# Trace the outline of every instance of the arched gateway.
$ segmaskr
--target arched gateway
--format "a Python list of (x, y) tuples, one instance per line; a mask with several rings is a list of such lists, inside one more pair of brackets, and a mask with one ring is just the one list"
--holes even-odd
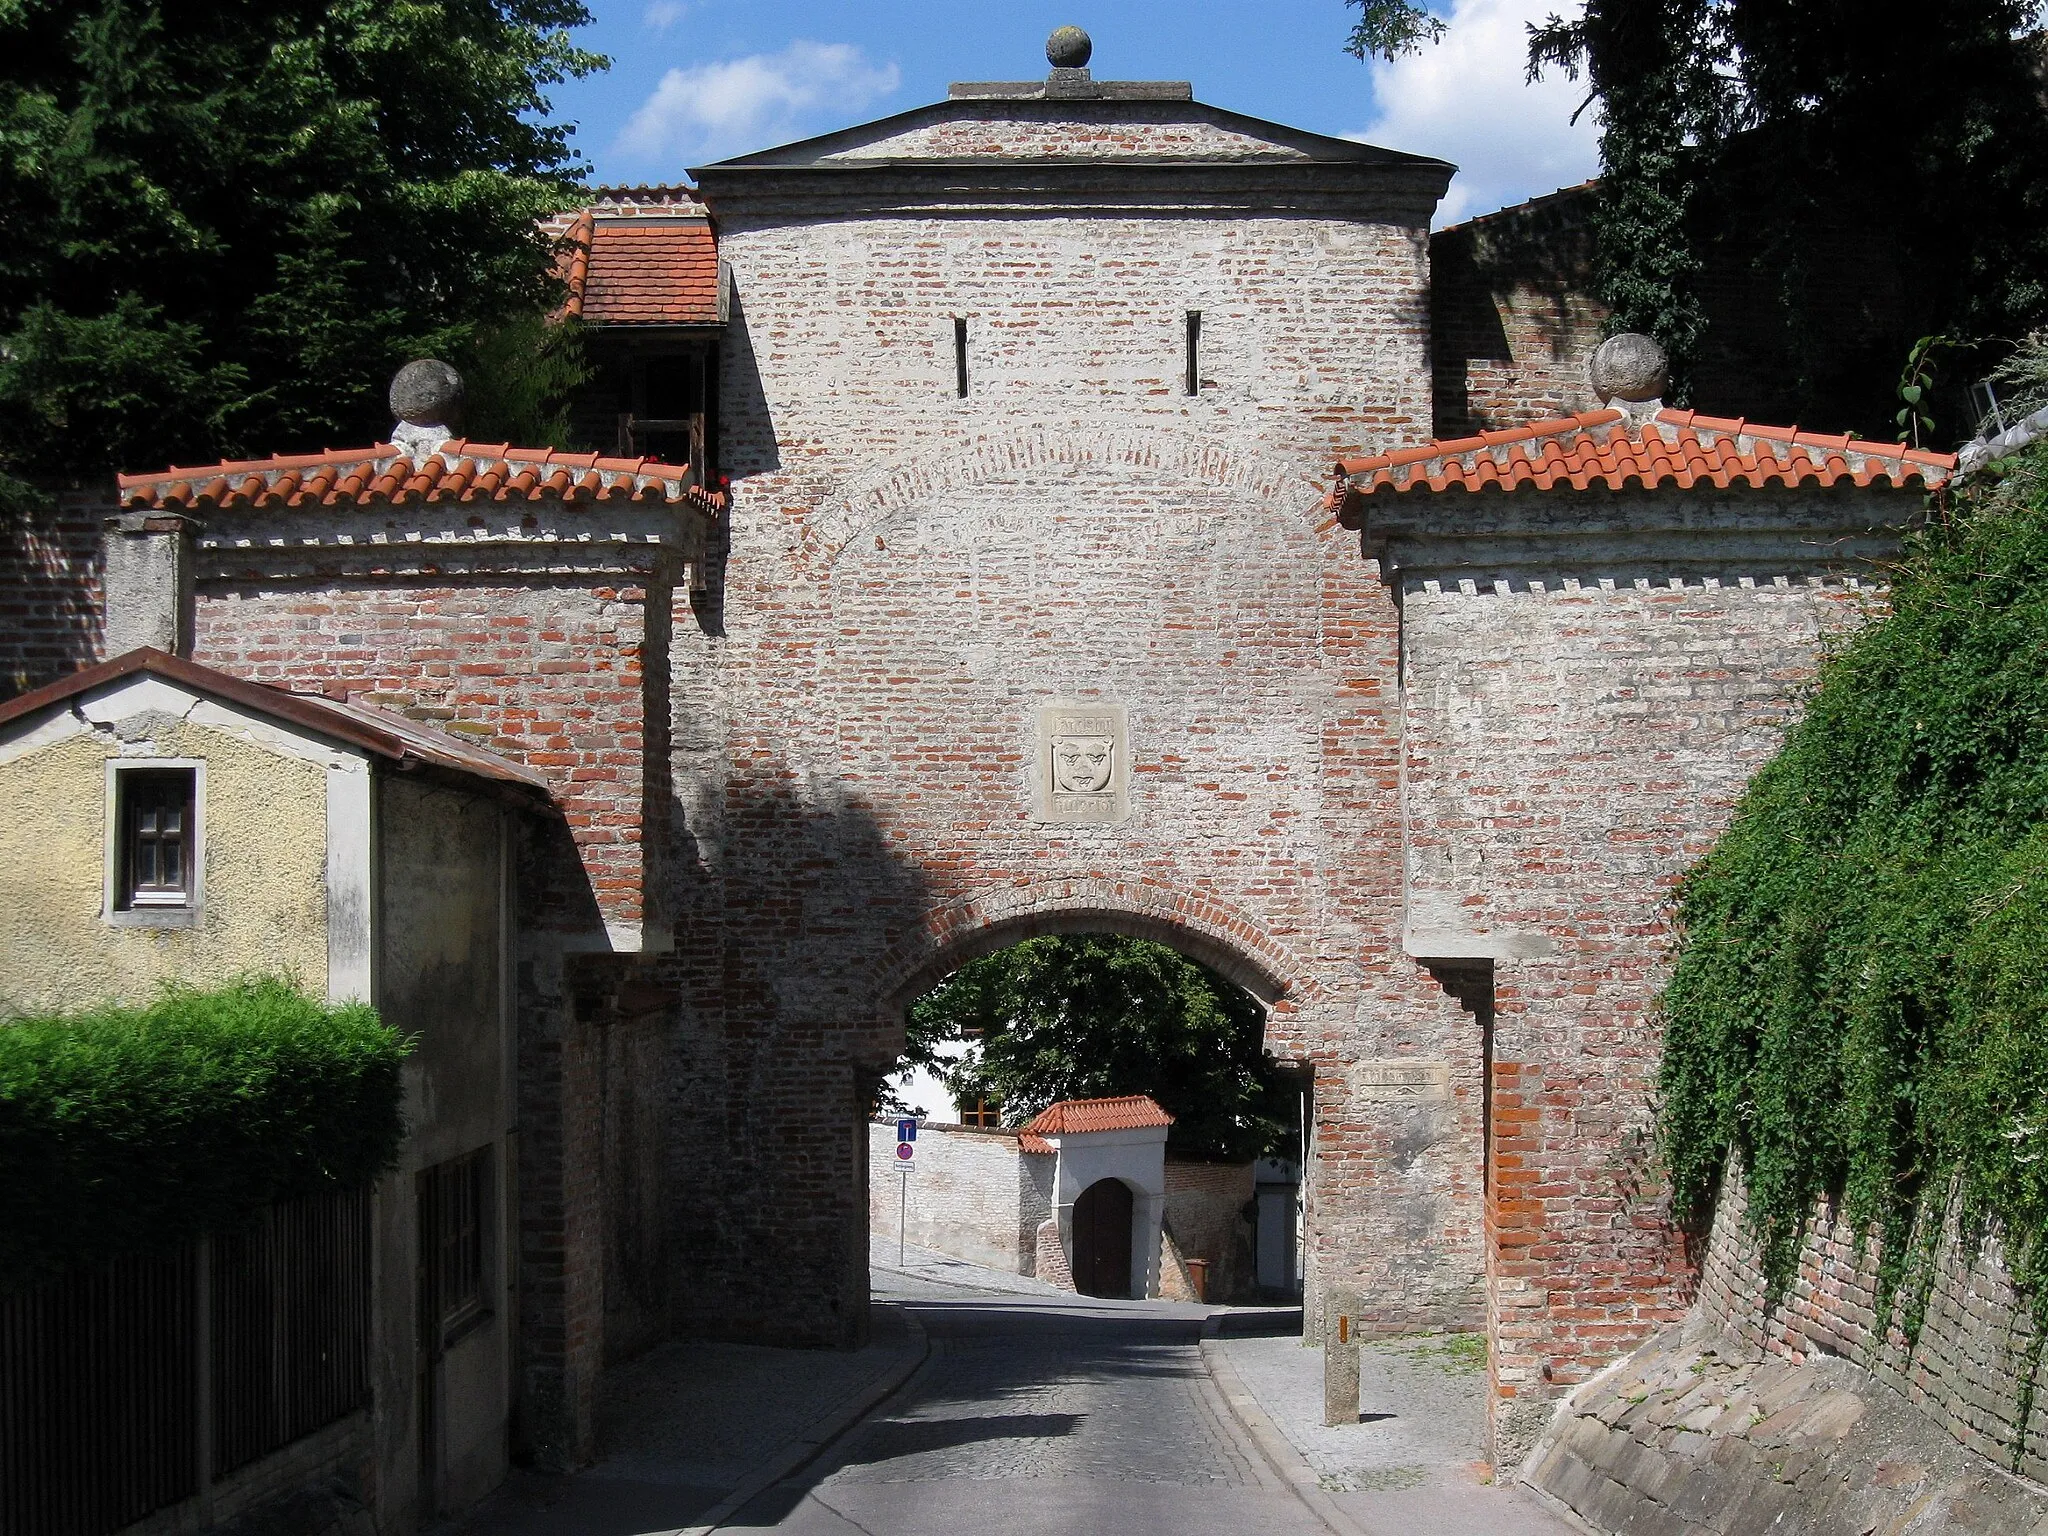
[[(573, 226), (578, 306), (609, 371), (585, 414), (633, 451), (676, 425), (649, 402), (697, 401), (685, 467), (431, 443), (134, 478), (123, 491), (140, 535), (184, 541), (197, 576), (194, 656), (229, 671), (412, 710), (543, 769), (565, 818), (517, 851), (523, 922), (508, 986), (518, 1031), (522, 1414), (542, 1458), (577, 1459), (604, 1365), (675, 1329), (771, 1342), (849, 1344), (866, 1328), (866, 1096), (902, 1050), (902, 1005), (964, 959), (1035, 932), (1101, 927), (1165, 939), (1266, 1000), (1270, 1048), (1313, 1082), (1304, 1238), (1310, 1306), (1341, 1285), (1367, 1327), (1488, 1326), (1498, 1453), (1513, 1460), (1554, 1397), (1678, 1310), (1686, 1275), (1653, 1190), (1631, 1165), (1655, 1069), (1661, 899), (1764, 755), (1823, 627), (1854, 608), (1831, 568), (1874, 547), (1842, 536), (1907, 516), (1933, 458), (1639, 408), (1429, 447), (1428, 222), (1452, 167), (1209, 108), (1176, 83), (1107, 83), (1068, 69), (1043, 82), (958, 86), (947, 102), (695, 172), (710, 212), (677, 188), (609, 197)], [(676, 302), (653, 323), (604, 305), (672, 261)], [(606, 262), (636, 263), (633, 285), (602, 289)]]

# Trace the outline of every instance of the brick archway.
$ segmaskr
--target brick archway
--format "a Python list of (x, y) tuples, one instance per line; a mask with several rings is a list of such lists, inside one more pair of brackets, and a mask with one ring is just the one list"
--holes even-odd
[(1058, 933), (1107, 932), (1165, 943), (1253, 993), (1275, 1015), (1290, 1014), (1320, 996), (1322, 989), (1305, 963), (1242, 910), (1210, 894), (1177, 890), (1151, 881), (1090, 875), (1021, 875), (931, 910), (915, 930), (885, 953), (876, 970), (878, 1010), (892, 1026), (899, 1026), (903, 1011), (912, 1000), (965, 963), (1029, 938)]

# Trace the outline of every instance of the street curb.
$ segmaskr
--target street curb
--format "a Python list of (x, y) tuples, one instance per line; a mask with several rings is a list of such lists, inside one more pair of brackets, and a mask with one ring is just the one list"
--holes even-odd
[(841, 1437), (895, 1393), (926, 1363), (930, 1353), (929, 1334), (907, 1307), (902, 1314), (912, 1342), (902, 1358), (855, 1399), (817, 1424), (813, 1430), (748, 1478), (719, 1503), (707, 1511), (698, 1523), (676, 1529), (670, 1536), (710, 1536), (767, 1489), (796, 1474), (825, 1454)]
[[(1313, 1515), (1338, 1536), (1380, 1536), (1359, 1523), (1334, 1502), (1320, 1486), (1313, 1468), (1263, 1411), (1221, 1349), (1221, 1331), (1214, 1316), (1204, 1326), (1201, 1347), (1202, 1360), (1220, 1396), (1266, 1460)], [(1527, 1495), (1548, 1514), (1588, 1536), (1607, 1536), (1558, 1499), (1518, 1474), (1504, 1483), (1504, 1490)]]
[(1333, 1502), (1319, 1485), (1316, 1473), (1297, 1448), (1280, 1432), (1250, 1392), (1222, 1350), (1218, 1322), (1213, 1316), (1204, 1326), (1200, 1350), (1205, 1369), (1238, 1424), (1253, 1441), (1265, 1461), (1306, 1508), (1336, 1536), (1373, 1536)]
[(1511, 1480), (1511, 1487), (1530, 1496), (1551, 1515), (1588, 1536), (1609, 1536), (1604, 1532), (1589, 1523), (1567, 1504), (1518, 1473)]

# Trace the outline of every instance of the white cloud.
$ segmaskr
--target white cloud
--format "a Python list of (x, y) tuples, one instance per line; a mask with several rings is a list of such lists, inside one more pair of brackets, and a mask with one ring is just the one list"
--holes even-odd
[(674, 25), (684, 15), (685, 7), (681, 0), (650, 0), (643, 10), (643, 25), (655, 31), (665, 31)]
[(849, 115), (897, 89), (901, 77), (895, 63), (873, 64), (856, 45), (797, 40), (779, 52), (669, 70), (650, 97), (635, 111), (615, 140), (614, 152), (624, 159), (674, 175), (691, 163), (703, 163), (805, 136), (809, 132), (851, 120)]
[(1536, 85), (1525, 84), (1528, 28), (1559, 9), (1558, 0), (1454, 0), (1443, 41), (1390, 64), (1374, 63), (1373, 85), (1377, 116), (1355, 139), (1450, 160), (1461, 168), (1436, 216), (1438, 227), (1585, 180), (1598, 173), (1596, 108), (1590, 106), (1573, 126), (1570, 117), (1587, 95), (1584, 81), (1568, 81), (1553, 67)]

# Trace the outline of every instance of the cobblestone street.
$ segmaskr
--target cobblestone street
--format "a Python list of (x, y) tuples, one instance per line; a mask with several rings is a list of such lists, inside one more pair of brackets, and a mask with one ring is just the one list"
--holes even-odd
[(927, 1287), (909, 1306), (932, 1337), (932, 1357), (899, 1395), (837, 1449), (823, 1475), (771, 1489), (733, 1520), (729, 1528), (838, 1536), (865, 1531), (913, 1536), (969, 1528), (1002, 1536), (1095, 1536), (1104, 1532), (1319, 1534), (1323, 1529), (1271, 1473), (1220, 1402), (1203, 1367), (1198, 1344), (1205, 1308), (1007, 1295), (940, 1300)]
[[(877, 1338), (867, 1350), (843, 1354), (704, 1344), (663, 1346), (608, 1377), (600, 1459), (575, 1477), (521, 1476), (463, 1525), (462, 1536), (701, 1536), (713, 1529), (807, 1536), (931, 1536), (966, 1528), (1001, 1536), (1560, 1536), (1568, 1530), (1523, 1491), (1483, 1484), (1479, 1361), (1464, 1340), (1412, 1338), (1367, 1347), (1359, 1425), (1322, 1428), (1319, 1355), (1292, 1336), (1211, 1336), (1219, 1309), (1165, 1301), (1093, 1300), (944, 1255), (877, 1240), (871, 1255)], [(1227, 1396), (1248, 1391), (1270, 1423), (1265, 1450)], [(1298, 1314), (1247, 1312), (1223, 1319), (1232, 1328), (1298, 1327)]]

